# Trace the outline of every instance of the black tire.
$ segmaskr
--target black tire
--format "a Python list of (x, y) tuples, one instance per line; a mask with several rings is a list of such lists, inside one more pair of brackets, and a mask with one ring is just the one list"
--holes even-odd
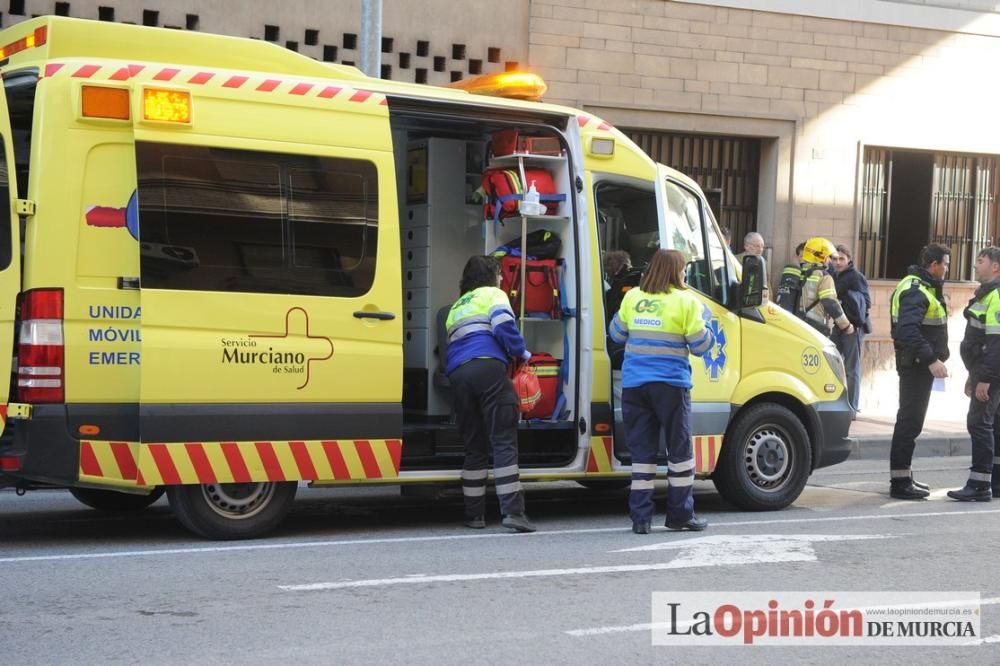
[(131, 512), (143, 510), (160, 498), (164, 493), (164, 488), (156, 488), (147, 495), (134, 494), (115, 491), (86, 488), (70, 488), (69, 491), (73, 497), (86, 506), (102, 511), (117, 512)]
[(280, 524), (291, 508), (297, 488), (297, 482), (270, 483), (249, 483), (187, 485), (171, 486), (167, 488), (168, 499), (175, 514), (184, 527), (204, 538), (216, 540), (232, 540), (253, 538), (264, 534)]
[(591, 490), (598, 491), (614, 491), (623, 489), (629, 487), (630, 483), (630, 479), (578, 479), (577, 483), (582, 486)]
[(745, 510), (762, 511), (783, 509), (793, 503), (800, 495), (808, 479), (812, 466), (810, 441), (805, 427), (792, 411), (778, 404), (764, 403), (752, 407), (738, 417), (729, 428), (721, 450), (719, 463), (712, 477), (717, 490), (726, 500)]

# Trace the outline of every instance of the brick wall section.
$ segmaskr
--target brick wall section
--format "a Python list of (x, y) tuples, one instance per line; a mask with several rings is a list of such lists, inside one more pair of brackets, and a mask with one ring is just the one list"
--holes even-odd
[(550, 83), (547, 99), (572, 105), (664, 111), (664, 125), (648, 129), (669, 129), (669, 114), (790, 119), (796, 122), (795, 152), (791, 157), (793, 183), (791, 199), (792, 222), (775, 220), (775, 238), (768, 239), (778, 263), (786, 261), (790, 247), (816, 234), (854, 246), (859, 143), (919, 149), (1000, 153), (1000, 134), (992, 131), (1000, 98), (996, 89), (977, 76), (985, 63), (1000, 61), (1000, 39), (911, 28), (744, 10), (663, 0), (531, 0), (529, 32), (529, 61)]

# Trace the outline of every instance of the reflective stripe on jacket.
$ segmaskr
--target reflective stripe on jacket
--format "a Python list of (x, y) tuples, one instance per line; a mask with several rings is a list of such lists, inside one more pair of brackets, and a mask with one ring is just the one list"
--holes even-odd
[(461, 364), (473, 358), (495, 358), (506, 363), (512, 358), (518, 358), (525, 350), (525, 343), (516, 325), (516, 321), (507, 296), (503, 291), (495, 287), (481, 287), (465, 293), (453, 304), (446, 321), (448, 338), (446, 372), (450, 373)]
[(691, 388), (692, 382), (689, 354), (702, 356), (715, 344), (714, 335), (705, 325), (711, 311), (686, 289), (673, 289), (667, 293), (648, 294), (637, 287), (625, 294), (621, 307), (609, 326), (609, 335), (615, 342), (626, 343), (624, 362), (622, 368), (622, 387), (634, 388), (650, 382), (662, 382), (682, 388)]

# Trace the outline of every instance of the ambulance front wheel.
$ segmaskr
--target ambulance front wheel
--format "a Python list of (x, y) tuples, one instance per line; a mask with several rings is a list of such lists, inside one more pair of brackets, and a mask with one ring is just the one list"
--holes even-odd
[(252, 482), (248, 483), (233, 483), (171, 486), (167, 488), (168, 500), (179, 521), (189, 530), (207, 539), (228, 540), (254, 538), (274, 529), (285, 517), (291, 508), (297, 488), (297, 482), (274, 483), (270, 482)]
[(86, 488), (70, 488), (69, 492), (73, 497), (86, 506), (102, 511), (117, 512), (130, 512), (144, 509), (159, 499), (164, 493), (164, 489), (160, 488), (155, 489), (147, 495), (132, 494), (109, 490)]
[(802, 423), (792, 411), (778, 404), (764, 403), (752, 407), (738, 417), (730, 427), (724, 440), (718, 465), (712, 477), (717, 490), (728, 501), (744, 509), (757, 511), (782, 509), (788, 506), (798, 498), (805, 486), (812, 466), (808, 433)]

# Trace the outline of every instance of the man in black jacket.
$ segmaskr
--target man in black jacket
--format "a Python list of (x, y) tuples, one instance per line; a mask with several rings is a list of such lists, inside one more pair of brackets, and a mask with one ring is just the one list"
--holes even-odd
[(950, 498), (962, 501), (990, 501), (992, 497), (1000, 497), (1000, 465), (997, 465), (995, 437), (996, 416), (1000, 402), (1000, 290), (1000, 247), (988, 247), (978, 253), (975, 265), (975, 275), (980, 285), (964, 312), (967, 323), (960, 349), (962, 361), (970, 373), (964, 390), (970, 399), (967, 423), (972, 445), (972, 463), (968, 480), (964, 488), (947, 492)]
[(944, 363), (949, 357), (946, 309), (943, 292), (943, 282), (950, 264), (950, 249), (932, 242), (921, 250), (918, 265), (909, 266), (907, 275), (898, 284), (891, 298), (891, 332), (894, 344), (899, 385), (899, 406), (890, 449), (890, 495), (896, 499), (915, 500), (929, 496), (929, 487), (913, 481), (910, 467), (917, 437), (922, 431), (934, 379), (948, 377), (948, 372)]
[(845, 244), (836, 245), (836, 252), (831, 258), (837, 296), (848, 319), (855, 329), (850, 335), (838, 327), (832, 331), (831, 337), (844, 359), (847, 380), (848, 398), (852, 407), (856, 412), (860, 408), (861, 359), (865, 336), (871, 332), (871, 321), (869, 316), (871, 301), (868, 284), (864, 275), (855, 269), (852, 252)]

